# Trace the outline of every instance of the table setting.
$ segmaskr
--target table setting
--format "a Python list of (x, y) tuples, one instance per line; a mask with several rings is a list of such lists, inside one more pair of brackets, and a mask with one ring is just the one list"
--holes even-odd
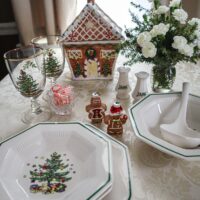
[[(200, 171), (200, 79), (198, 35), (200, 21), (196, 18), (190, 20), (186, 23), (187, 17), (181, 6), (181, 1), (172, 0), (168, 6), (161, 5), (158, 0), (154, 0), (152, 10), (148, 11), (136, 4), (131, 4), (145, 13), (143, 23), (134, 18), (138, 25), (132, 33), (130, 29), (126, 29), (126, 40), (121, 34), (121, 29), (104, 12), (94, 1), (89, 1), (76, 19), (61, 36), (40, 36), (32, 39), (29, 46), (19, 48), (5, 52), (4, 59), (9, 73), (0, 83), (0, 122), (1, 126), (0, 139), (0, 200), (43, 200), (47, 199), (64, 200), (101, 200), (167, 200), (172, 199), (199, 200)], [(189, 40), (188, 29), (194, 36)], [(165, 39), (171, 41), (170, 46), (165, 44)], [(177, 10), (183, 14), (182, 18), (177, 14)], [(116, 44), (121, 44), (115, 53)], [(104, 36), (101, 29), (108, 31)], [(176, 36), (183, 30), (183, 36)], [(128, 68), (124, 63), (132, 65)], [(172, 28), (176, 25), (177, 29)]]

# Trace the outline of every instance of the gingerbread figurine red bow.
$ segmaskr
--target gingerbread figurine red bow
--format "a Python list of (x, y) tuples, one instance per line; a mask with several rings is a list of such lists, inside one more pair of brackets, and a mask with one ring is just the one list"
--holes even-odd
[(110, 110), (110, 114), (106, 115), (104, 119), (105, 124), (109, 125), (108, 126), (107, 129), (107, 133), (111, 135), (119, 135), (123, 133), (123, 124), (125, 124), (128, 118), (126, 114), (123, 113), (123, 109), (119, 102), (116, 102), (111, 106)]

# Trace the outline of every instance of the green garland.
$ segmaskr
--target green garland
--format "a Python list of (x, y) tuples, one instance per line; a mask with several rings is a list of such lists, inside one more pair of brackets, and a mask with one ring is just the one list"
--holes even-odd
[[(85, 53), (86, 57), (89, 59), (94, 59), (96, 56), (96, 50), (92, 48), (88, 48)], [(92, 55), (91, 53), (92, 51)]]

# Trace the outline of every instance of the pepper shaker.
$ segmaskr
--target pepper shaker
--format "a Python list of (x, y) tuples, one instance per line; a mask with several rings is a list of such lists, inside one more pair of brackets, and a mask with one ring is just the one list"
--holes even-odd
[(115, 89), (117, 92), (117, 96), (115, 96), (119, 99), (128, 99), (129, 97), (129, 93), (131, 90), (129, 82), (129, 78), (128, 75), (130, 71), (130, 68), (126, 67), (120, 67), (117, 69), (119, 73), (119, 79)]
[(143, 97), (146, 96), (147, 92), (148, 94), (147, 81), (147, 80), (149, 76), (149, 73), (142, 71), (135, 74), (135, 75), (137, 78), (137, 82), (134, 90), (132, 94), (132, 97), (136, 100), (138, 100)]

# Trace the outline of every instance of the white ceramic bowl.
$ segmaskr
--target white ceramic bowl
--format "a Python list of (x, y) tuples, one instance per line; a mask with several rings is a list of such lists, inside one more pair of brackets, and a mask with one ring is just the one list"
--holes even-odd
[[(0, 144), (0, 199), (5, 200), (9, 200), (13, 199), (20, 200), (48, 200), (52, 199), (57, 200), (72, 199), (77, 200), (88, 199), (92, 200), (101, 199), (102, 194), (111, 189), (112, 183), (112, 165), (111, 148), (109, 140), (101, 136), (93, 130), (87, 128), (84, 124), (77, 122), (70, 122), (68, 123), (42, 123), (34, 126), (5, 141)], [(66, 186), (66, 189), (61, 191), (55, 190), (55, 185)], [(60, 155), (60, 158), (52, 158), (52, 154)], [(50, 188), (53, 193), (48, 195), (47, 188)], [(65, 178), (71, 178), (71, 181), (66, 182)], [(50, 179), (50, 183), (47, 185), (47, 179)], [(31, 178), (38, 178), (32, 182)], [(65, 172), (68, 172), (67, 177), (66, 176)], [(32, 175), (33, 172), (37, 175)]]
[[(180, 104), (181, 92), (177, 92), (174, 93), (150, 94), (129, 108), (129, 113), (132, 125), (136, 136), (145, 142), (164, 152), (177, 157), (189, 160), (200, 160), (200, 148), (190, 149), (184, 149), (176, 146), (164, 140), (161, 134), (160, 128), (160, 124), (166, 124), (171, 123), (175, 120), (177, 116)], [(187, 113), (187, 122), (189, 127), (198, 131), (200, 131), (200, 97), (194, 95), (190, 95), (189, 98)]]

